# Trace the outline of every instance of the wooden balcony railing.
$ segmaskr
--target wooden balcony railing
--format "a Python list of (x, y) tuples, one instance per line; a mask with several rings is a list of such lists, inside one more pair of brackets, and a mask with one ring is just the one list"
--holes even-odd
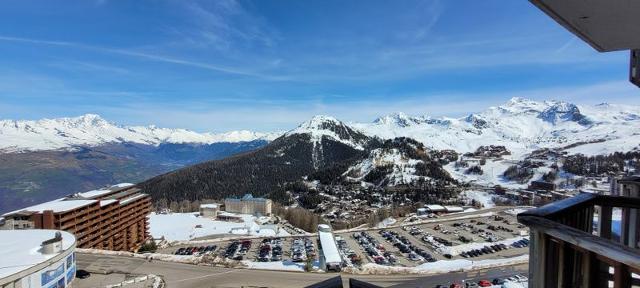
[[(598, 195), (585, 193), (575, 197), (555, 202), (539, 208), (526, 211), (518, 215), (518, 221), (530, 227), (531, 238), (529, 268), (529, 287), (640, 287), (640, 250), (638, 245), (640, 225), (639, 213), (640, 209), (640, 198)], [(622, 217), (619, 234), (612, 233), (612, 216), (615, 209)]]

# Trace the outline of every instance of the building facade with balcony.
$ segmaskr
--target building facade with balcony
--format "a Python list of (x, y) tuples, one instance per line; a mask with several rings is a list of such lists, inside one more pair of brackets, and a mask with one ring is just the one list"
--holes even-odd
[(640, 224), (637, 218), (629, 218), (625, 221), (625, 215), (632, 215), (640, 209), (640, 198), (624, 196), (586, 193), (524, 212), (518, 215), (518, 221), (530, 227), (529, 287), (640, 287), (640, 250), (637, 242), (625, 235), (637, 230)]
[(81, 193), (10, 212), (2, 215), (5, 219), (4, 229), (54, 229), (66, 231), (73, 234), (77, 240), (77, 248), (91, 248), (122, 251), (136, 251), (149, 237), (149, 228), (148, 215), (151, 211), (151, 200), (149, 195), (143, 193), (132, 184), (119, 184), (108, 188)]
[[(640, 221), (638, 212), (640, 208), (639, 177), (626, 177), (613, 184), (610, 195), (592, 193), (585, 193), (518, 214), (518, 221), (530, 227), (529, 287), (612, 287), (617, 288), (640, 287), (640, 255), (639, 238)], [(529, 0), (552, 19), (599, 52), (630, 50), (629, 81), (640, 87), (640, 16), (640, 2), (622, 0), (563, 1), (553, 0)]]

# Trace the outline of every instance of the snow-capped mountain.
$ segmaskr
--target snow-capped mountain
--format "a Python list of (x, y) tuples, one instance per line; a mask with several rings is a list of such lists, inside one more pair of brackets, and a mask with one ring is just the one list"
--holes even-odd
[[(392, 139), (396, 137), (409, 137), (424, 143), (427, 147), (439, 150), (452, 149), (460, 153), (473, 152), (480, 146), (495, 145), (505, 145), (516, 159), (531, 151), (540, 148), (559, 148), (578, 143), (585, 144), (570, 148), (569, 153), (599, 154), (633, 150), (640, 142), (640, 107), (625, 105), (603, 104), (592, 106), (581, 106), (561, 101), (536, 101), (516, 97), (501, 105), (460, 118), (448, 117), (412, 116), (402, 113), (396, 113), (380, 117), (370, 123), (345, 123), (333, 117), (321, 115), (316, 116), (283, 135), (308, 134), (315, 145), (322, 142), (325, 137), (361, 150), (370, 137), (376, 136), (382, 139)], [(0, 120), (0, 150), (5, 152), (51, 150), (79, 146), (93, 146), (108, 143), (121, 143), (125, 142), (155, 145), (166, 143), (193, 143), (204, 144), (261, 140), (270, 141), (282, 135), (282, 132), (262, 133), (243, 130), (223, 133), (200, 133), (183, 129), (170, 129), (151, 126), (122, 126), (107, 121), (96, 115), (88, 114), (79, 117), (71, 118), (45, 119), (34, 121)]]
[(327, 138), (350, 146), (359, 150), (363, 150), (363, 145), (369, 140), (367, 136), (333, 117), (322, 115), (317, 115), (308, 121), (303, 123), (296, 128), (286, 133), (287, 136), (299, 134), (305, 135), (309, 135), (311, 140), (315, 146), (322, 143), (323, 139)]
[(232, 143), (259, 140), (273, 140), (282, 134), (278, 132), (272, 133), (262, 133), (243, 130), (223, 133), (200, 133), (183, 129), (176, 129), (160, 128), (153, 126), (123, 126), (109, 122), (97, 115), (87, 114), (79, 117), (50, 119), (44, 119), (35, 121), (23, 120), (0, 120), (0, 151), (11, 152), (50, 150), (62, 149), (77, 146), (95, 146), (110, 143), (136, 143), (150, 145), (157, 145), (165, 143), (187, 143), (208, 144), (226, 142)]
[(538, 148), (562, 148), (571, 144), (584, 143), (567, 150), (571, 153), (581, 153), (590, 155), (611, 153), (617, 151), (629, 151), (637, 148), (640, 141), (640, 107), (635, 106), (604, 104), (592, 106), (581, 106), (561, 101), (535, 101), (522, 98), (512, 98), (506, 104), (489, 108), (482, 112), (473, 114), (460, 118), (443, 117), (433, 118), (426, 116), (413, 117), (400, 113), (393, 114), (376, 119), (373, 123), (352, 123), (351, 126), (367, 135), (377, 136), (384, 139), (391, 139), (395, 137), (409, 137), (417, 140), (434, 149), (453, 149), (460, 153), (473, 152), (480, 146), (495, 145), (504, 145), (513, 153), (512, 158), (518, 158)]

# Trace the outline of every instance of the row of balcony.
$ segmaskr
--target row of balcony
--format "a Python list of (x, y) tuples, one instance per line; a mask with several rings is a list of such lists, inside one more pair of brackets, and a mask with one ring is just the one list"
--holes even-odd
[[(637, 238), (640, 228), (640, 220), (637, 216), (640, 208), (640, 199), (620, 196), (608, 196), (585, 193), (575, 197), (552, 203), (543, 207), (527, 211), (518, 215), (518, 221), (530, 227), (531, 231), (530, 260), (530, 287), (613, 287), (617, 288), (640, 287), (640, 251)], [(614, 211), (623, 216), (621, 220), (612, 221)], [(612, 227), (620, 227), (619, 231), (613, 231)]]

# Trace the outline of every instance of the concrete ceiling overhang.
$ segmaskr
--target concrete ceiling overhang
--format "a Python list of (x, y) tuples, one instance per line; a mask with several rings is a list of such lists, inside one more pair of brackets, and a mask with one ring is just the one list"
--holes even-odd
[(564, 27), (600, 52), (640, 49), (640, 0), (529, 0), (535, 5)]

